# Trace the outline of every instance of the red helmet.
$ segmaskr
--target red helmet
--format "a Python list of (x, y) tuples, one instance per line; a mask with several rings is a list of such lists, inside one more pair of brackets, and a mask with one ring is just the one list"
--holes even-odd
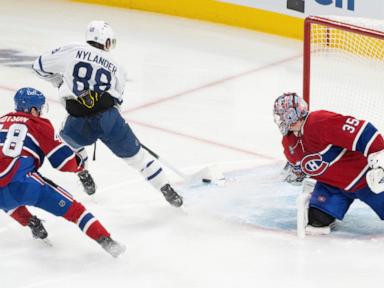
[(308, 106), (304, 99), (295, 93), (285, 93), (280, 96), (275, 100), (273, 113), (274, 115), (274, 121), (279, 128), (280, 131), (284, 136), (288, 134), (290, 125), (291, 125), (304, 118), (308, 115)]

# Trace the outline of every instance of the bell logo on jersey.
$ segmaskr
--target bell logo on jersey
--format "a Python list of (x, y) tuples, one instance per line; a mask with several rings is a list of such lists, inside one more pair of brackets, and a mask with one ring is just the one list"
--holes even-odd
[(323, 174), (329, 166), (329, 163), (323, 161), (322, 156), (319, 154), (311, 154), (306, 156), (302, 159), (301, 164), (302, 171), (306, 174), (310, 176), (317, 176)]

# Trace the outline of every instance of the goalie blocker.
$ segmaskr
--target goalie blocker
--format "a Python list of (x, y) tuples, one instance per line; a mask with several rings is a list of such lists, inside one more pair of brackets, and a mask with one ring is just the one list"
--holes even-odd
[(370, 168), (373, 168), (367, 173), (366, 178), (368, 185), (373, 192), (376, 193), (380, 193), (384, 191), (384, 151), (378, 151), (380, 152), (373, 153), (368, 156), (368, 164)]

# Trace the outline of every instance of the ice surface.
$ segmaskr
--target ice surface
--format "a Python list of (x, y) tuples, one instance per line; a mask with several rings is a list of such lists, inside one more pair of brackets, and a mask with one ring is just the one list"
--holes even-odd
[(0, 29), (2, 37), (0, 48), (0, 113), (4, 114), (13, 108), (12, 95), (20, 86), (34, 86), (42, 90), (49, 99), (50, 108), (48, 116), (59, 129), (66, 112), (57, 102), (56, 91), (46, 83), (36, 77), (28, 67), (35, 56), (71, 41), (83, 41), (85, 24), (94, 19), (106, 19), (116, 30), (118, 44), (114, 54), (126, 68), (130, 81), (127, 85), (122, 112), (142, 142), (187, 174), (213, 164), (224, 172), (228, 182), (223, 186), (203, 185), (186, 186), (172, 171), (166, 171), (186, 201), (182, 209), (174, 209), (135, 172), (100, 143), (97, 148), (97, 161), (89, 163), (98, 186), (98, 192), (91, 198), (82, 192), (76, 176), (55, 171), (46, 163), (41, 172), (67, 189), (106, 225), (115, 239), (127, 245), (127, 253), (115, 260), (81, 233), (77, 227), (37, 209), (32, 210), (44, 220), (53, 247), (32, 239), (29, 230), (21, 227), (5, 214), (0, 217), (0, 288), (86, 287), (185, 288), (199, 287), (242, 288), (253, 287), (380, 287), (383, 263), (383, 224), (370, 210), (360, 203), (355, 204), (332, 236), (298, 239), (295, 235), (295, 198), (301, 189), (282, 183), (280, 171), (283, 164), (279, 133), (273, 123), (271, 113), (273, 100), (284, 91), (301, 91), (301, 43), (286, 39), (241, 29), (149, 13), (60, 1), (36, 0), (0, 1)]

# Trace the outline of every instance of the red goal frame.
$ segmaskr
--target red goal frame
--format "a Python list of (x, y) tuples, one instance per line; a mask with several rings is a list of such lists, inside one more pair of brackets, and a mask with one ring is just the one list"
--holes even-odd
[(310, 96), (311, 56), (311, 29), (313, 24), (324, 26), (327, 28), (332, 28), (342, 30), (353, 33), (376, 38), (384, 40), (384, 33), (380, 31), (375, 30), (354, 25), (341, 22), (341, 21), (332, 20), (327, 18), (315, 16), (310, 16), (305, 19), (304, 24), (304, 36), (303, 59), (303, 97), (310, 106)]

